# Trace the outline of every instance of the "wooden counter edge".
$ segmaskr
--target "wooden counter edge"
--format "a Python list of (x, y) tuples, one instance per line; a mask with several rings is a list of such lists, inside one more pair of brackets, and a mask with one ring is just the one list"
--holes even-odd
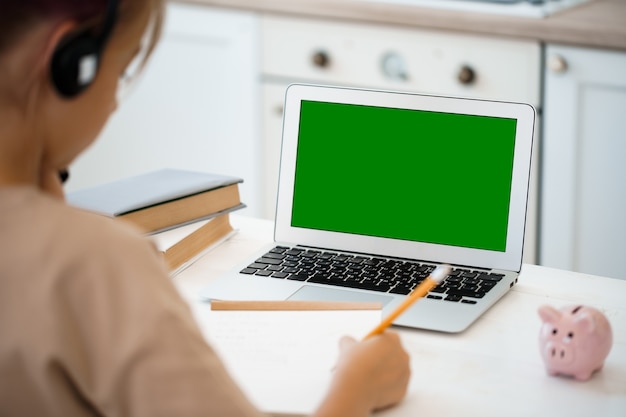
[(375, 24), (399, 25), (421, 29), (443, 30), (456, 32), (489, 36), (497, 36), (582, 47), (610, 49), (626, 51), (626, 0), (595, 0), (575, 6), (544, 18), (521, 17), (505, 15), (435, 9), (408, 5), (383, 2), (346, 0), (167, 0), (171, 2), (195, 4), (262, 13), (269, 13), (311, 18), (340, 19)]

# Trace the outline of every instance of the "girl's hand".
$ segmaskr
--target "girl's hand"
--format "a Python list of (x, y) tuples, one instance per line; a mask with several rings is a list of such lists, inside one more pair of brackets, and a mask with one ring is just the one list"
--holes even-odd
[(392, 406), (402, 400), (406, 394), (410, 377), (409, 356), (403, 348), (398, 333), (387, 331), (382, 334), (359, 342), (349, 337), (345, 337), (340, 340), (340, 355), (335, 370), (335, 375), (328, 394), (315, 415), (319, 417), (339, 416), (344, 417), (367, 417), (371, 412)]

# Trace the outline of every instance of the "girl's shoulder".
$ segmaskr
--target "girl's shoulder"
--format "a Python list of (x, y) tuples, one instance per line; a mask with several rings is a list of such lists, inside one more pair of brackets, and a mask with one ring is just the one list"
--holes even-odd
[(131, 225), (118, 220), (81, 210), (35, 190), (25, 190), (21, 189), (8, 193), (3, 189), (0, 205), (0, 228), (4, 240), (11, 241), (10, 249), (13, 259), (19, 259), (24, 263), (27, 259), (36, 260), (44, 267), (55, 269), (93, 270), (101, 267), (112, 274), (130, 274), (134, 272), (146, 271), (167, 275), (160, 255), (151, 241)]

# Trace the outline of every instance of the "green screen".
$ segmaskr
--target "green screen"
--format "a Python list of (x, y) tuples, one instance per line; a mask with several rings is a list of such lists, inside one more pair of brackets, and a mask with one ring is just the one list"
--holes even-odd
[(505, 251), (516, 125), (515, 119), (308, 101), (302, 101), (291, 226), (498, 251)]

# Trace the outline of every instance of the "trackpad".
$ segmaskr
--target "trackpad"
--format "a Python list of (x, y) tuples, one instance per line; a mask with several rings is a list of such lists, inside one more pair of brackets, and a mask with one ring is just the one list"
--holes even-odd
[(394, 299), (393, 297), (354, 291), (349, 291), (337, 289), (327, 288), (305, 285), (287, 299), (292, 300), (317, 301), (346, 302), (372, 302), (381, 303), (383, 306)]

